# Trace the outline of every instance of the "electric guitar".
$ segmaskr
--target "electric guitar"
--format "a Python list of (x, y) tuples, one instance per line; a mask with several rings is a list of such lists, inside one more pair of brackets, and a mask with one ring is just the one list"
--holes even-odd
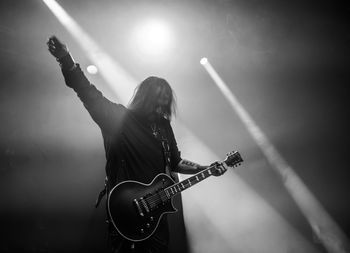
[[(176, 212), (177, 210), (173, 205), (172, 198), (184, 190), (211, 176), (216, 169), (217, 165), (213, 165), (202, 171), (182, 181), (177, 183), (170, 177), (164, 173), (159, 174), (148, 184), (130, 180), (119, 183), (110, 191), (108, 198), (108, 210), (112, 223), (120, 235), (128, 240), (136, 242), (145, 240), (151, 236), (155, 231), (163, 214)], [(224, 160), (218, 164), (225, 164), (230, 167), (235, 167), (243, 161), (239, 153), (236, 151), (228, 154)]]

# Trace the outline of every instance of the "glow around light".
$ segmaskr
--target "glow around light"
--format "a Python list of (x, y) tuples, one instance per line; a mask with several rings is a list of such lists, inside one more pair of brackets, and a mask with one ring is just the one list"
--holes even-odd
[(94, 75), (98, 73), (98, 70), (96, 66), (94, 65), (89, 65), (87, 68), (88, 73)]
[(172, 48), (174, 44), (173, 37), (171, 30), (168, 24), (161, 20), (155, 19), (151, 19), (147, 21), (144, 21), (140, 24), (135, 27), (134, 32), (132, 38), (133, 41), (136, 45), (137, 50), (141, 53), (145, 55), (162, 55), (168, 52)]
[(208, 59), (204, 57), (200, 60), (200, 64), (204, 65), (207, 64), (208, 60)]

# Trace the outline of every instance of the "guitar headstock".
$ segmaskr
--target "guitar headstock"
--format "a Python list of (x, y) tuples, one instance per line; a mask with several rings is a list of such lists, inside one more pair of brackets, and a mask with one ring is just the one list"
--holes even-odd
[(232, 152), (228, 153), (224, 161), (227, 166), (231, 167), (235, 167), (239, 165), (240, 165), (241, 162), (243, 162), (243, 160), (241, 156), (238, 151), (230, 151)]

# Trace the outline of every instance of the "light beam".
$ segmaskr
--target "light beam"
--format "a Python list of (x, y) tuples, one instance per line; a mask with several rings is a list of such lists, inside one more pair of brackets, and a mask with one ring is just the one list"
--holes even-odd
[(132, 95), (137, 83), (135, 79), (115, 61), (101, 48), (59, 4), (54, 0), (43, 0), (43, 1), (76, 41), (82, 48), (90, 60), (96, 65), (100, 72), (102, 77), (103, 77), (114, 92), (114, 95), (121, 104), (126, 104)]
[(284, 185), (306, 217), (314, 233), (320, 240), (330, 253), (343, 253), (350, 252), (350, 248), (348, 239), (337, 224), (332, 219), (298, 176), (287, 162), (283, 158), (277, 150), (239, 102), (238, 100), (212, 66), (208, 60), (206, 63), (202, 64), (208, 73), (232, 107), (241, 119), (252, 137), (260, 148), (272, 167), (280, 176)]
[[(313, 253), (317, 251), (285, 222), (278, 214), (274, 211), (259, 197), (255, 194), (235, 175), (231, 173), (220, 178), (221, 182), (211, 179), (199, 186), (194, 190), (184, 194), (184, 207), (187, 226), (190, 232), (193, 253), (226, 252), (255, 252), (278, 253), (287, 247), (294, 248), (303, 253)], [(102, 76), (110, 86), (119, 99), (118, 103), (124, 103), (131, 97), (136, 81), (123, 68), (103, 51), (94, 41), (67, 13), (55, 0), (42, 0), (49, 8), (82, 48), (90, 59), (98, 68)], [(202, 163), (206, 164), (219, 159), (213, 152), (192, 133), (179, 122), (176, 122), (181, 147), (184, 156)], [(232, 191), (241, 193), (240, 197), (233, 196)], [(240, 206), (235, 205), (240, 199)], [(256, 229), (257, 224), (262, 229)], [(242, 236), (242, 232), (249, 236)], [(231, 215), (236, 212), (236, 216)]]

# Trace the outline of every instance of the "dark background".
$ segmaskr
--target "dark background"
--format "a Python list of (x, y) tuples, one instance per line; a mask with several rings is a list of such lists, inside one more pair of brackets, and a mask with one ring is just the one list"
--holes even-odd
[[(349, 5), (326, 1), (252, 1), (204, 0), (104, 1), (63, 0), (58, 1), (96, 41), (103, 48), (139, 81), (151, 74), (163, 76), (171, 83), (178, 97), (178, 118), (220, 157), (236, 146), (245, 158), (246, 170), (238, 170), (238, 174), (302, 234), (311, 241), (314, 237), (307, 223), (237, 116), (199, 63), (201, 57), (206, 56), (245, 108), (301, 179), (348, 236), (350, 235), (348, 166), (349, 148), (349, 101), (348, 96), (349, 74)], [(31, 252), (73, 252), (98, 249), (104, 239), (103, 208), (95, 210), (93, 204), (104, 179), (104, 154), (100, 132), (71, 90), (65, 87), (58, 65), (47, 51), (45, 43), (50, 35), (55, 34), (68, 44), (76, 59), (85, 67), (91, 64), (80, 48), (41, 1), (1, 1), (0, 8), (0, 173), (0, 196), (1, 252), (20, 250)], [(137, 55), (128, 43), (127, 36), (133, 21), (141, 19), (144, 13), (166, 17), (174, 24), (177, 37), (176, 54), (171, 58), (158, 62)], [(99, 75), (88, 77), (103, 90), (106, 85)]]

